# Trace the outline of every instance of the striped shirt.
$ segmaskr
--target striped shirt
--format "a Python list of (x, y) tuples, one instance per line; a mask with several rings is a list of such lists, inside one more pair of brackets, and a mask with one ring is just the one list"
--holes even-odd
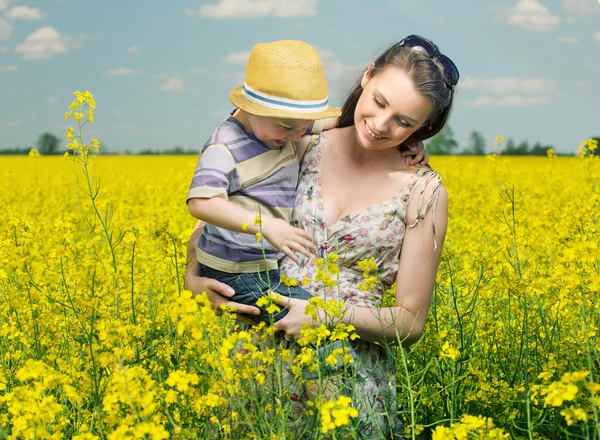
[[(244, 128), (241, 122), (230, 116), (216, 129), (203, 147), (188, 194), (187, 199), (222, 197), (257, 214), (260, 206), (261, 215), (274, 217), (290, 222), (298, 179), (299, 165), (295, 147), (291, 141), (280, 149), (270, 149)], [(196, 253), (199, 262), (214, 269), (231, 273), (251, 273), (277, 269), (279, 251), (264, 239), (266, 263), (263, 256), (262, 243), (257, 243), (254, 234), (230, 231), (211, 224), (206, 224), (196, 244)]]

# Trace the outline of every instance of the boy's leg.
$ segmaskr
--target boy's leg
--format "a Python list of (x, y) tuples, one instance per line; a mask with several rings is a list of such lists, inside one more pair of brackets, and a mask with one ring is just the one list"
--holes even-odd
[[(253, 274), (237, 273), (229, 273), (220, 271), (201, 264), (199, 266), (199, 275), (205, 277), (212, 278), (224, 283), (234, 289), (235, 293), (231, 300), (238, 303), (258, 307), (256, 303), (262, 295), (260, 292), (261, 286), (256, 280)], [(270, 322), (268, 314), (262, 308), (258, 308), (261, 309), (261, 314), (257, 316), (253, 314), (252, 319), (258, 321)]]
[[(326, 341), (323, 345), (314, 348), (318, 367), (317, 371), (311, 371), (305, 367), (303, 369), (303, 376), (307, 381), (306, 387), (310, 398), (317, 397), (317, 395), (325, 396), (329, 399), (333, 398), (339, 393), (340, 387), (340, 383), (344, 381), (342, 375), (346, 367), (342, 359), (348, 353), (355, 362), (358, 358), (354, 349), (349, 342), (335, 341)], [(309, 299), (314, 296), (301, 287), (280, 285), (272, 290), (284, 297), (303, 299)], [(327, 358), (333, 354), (337, 359), (335, 364), (328, 363)], [(287, 310), (282, 310), (282, 312), (276, 316), (277, 320), (282, 318), (287, 314)]]

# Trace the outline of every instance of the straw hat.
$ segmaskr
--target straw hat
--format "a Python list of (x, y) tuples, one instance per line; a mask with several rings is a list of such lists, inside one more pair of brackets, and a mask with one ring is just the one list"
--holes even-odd
[(342, 112), (329, 106), (327, 85), (321, 61), (314, 48), (302, 41), (285, 40), (269, 43), (259, 43), (252, 49), (246, 70), (245, 85), (233, 89), (230, 94), (230, 100), (237, 107), (251, 114), (265, 117), (289, 119), (315, 120), (339, 116)]

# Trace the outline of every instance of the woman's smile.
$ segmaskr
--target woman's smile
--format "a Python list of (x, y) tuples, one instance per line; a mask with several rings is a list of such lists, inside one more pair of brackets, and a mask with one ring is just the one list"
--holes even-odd
[(370, 128), (366, 120), (364, 122), (364, 133), (366, 138), (373, 142), (379, 141), (384, 139), (386, 138), (378, 134)]

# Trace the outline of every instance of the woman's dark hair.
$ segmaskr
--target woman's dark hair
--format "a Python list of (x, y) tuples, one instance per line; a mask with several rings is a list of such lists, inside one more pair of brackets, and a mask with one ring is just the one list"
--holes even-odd
[[(449, 117), (453, 100), (453, 92), (445, 83), (439, 66), (428, 56), (418, 51), (395, 44), (389, 48), (376, 59), (369, 73), (369, 77), (374, 77), (388, 67), (393, 66), (402, 69), (413, 82), (415, 90), (430, 100), (433, 107), (432, 111), (426, 122), (407, 139), (400, 147), (403, 151), (410, 144), (429, 139), (442, 130)], [(348, 95), (342, 107), (342, 113), (338, 120), (337, 127), (341, 128), (353, 125), (355, 109), (363, 90), (361, 83), (362, 75)]]

